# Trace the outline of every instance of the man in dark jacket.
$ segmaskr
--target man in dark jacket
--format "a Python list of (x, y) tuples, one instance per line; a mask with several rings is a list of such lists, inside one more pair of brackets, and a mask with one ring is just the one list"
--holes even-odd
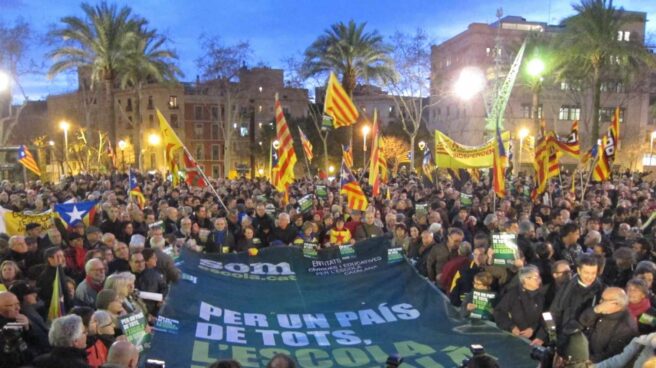
[(427, 230), (424, 230), (421, 235), (421, 242), (419, 246), (412, 245), (409, 250), (408, 257), (414, 260), (416, 260), (415, 267), (420, 275), (428, 278), (428, 259), (433, 249), (437, 246), (434, 240), (433, 233)]
[(74, 315), (68, 315), (54, 320), (49, 335), (49, 339), (50, 343), (53, 348), (51, 352), (40, 356), (34, 360), (33, 365), (37, 368), (59, 368), (63, 367), (72, 368), (88, 368), (86, 348), (86, 343), (87, 335), (81, 317)]
[(209, 235), (205, 249), (206, 253), (223, 253), (223, 247), (227, 247), (228, 252), (231, 252), (235, 250), (235, 239), (232, 233), (228, 231), (227, 226), (227, 222), (225, 218), (219, 218), (215, 220), (214, 227), (213, 231)]
[(46, 268), (44, 270), (38, 278), (36, 285), (39, 290), (38, 297), (46, 303), (46, 311), (51, 301), (54, 281), (57, 274), (57, 270), (59, 269), (59, 276), (64, 304), (65, 310), (61, 313), (66, 313), (73, 305), (73, 301), (68, 292), (64, 292), (66, 289), (64, 267), (66, 263), (64, 253), (61, 249), (54, 247), (47, 249), (44, 254), (47, 262)]
[(625, 346), (630, 342), (632, 338), (638, 335), (638, 331), (635, 319), (630, 314), (627, 308), (628, 304), (628, 298), (623, 289), (616, 287), (609, 287), (603, 292), (601, 302), (594, 307), (590, 307), (583, 312), (579, 319), (580, 324), (587, 329), (587, 335), (589, 340), (590, 358), (592, 362), (596, 363), (622, 352)]
[(252, 221), (252, 226), (255, 231), (255, 237), (261, 240), (264, 247), (268, 246), (268, 241), (269, 235), (274, 227), (274, 220), (266, 212), (266, 207), (264, 203), (261, 202), (256, 205), (256, 211)]
[(572, 320), (578, 320), (581, 314), (587, 308), (595, 305), (600, 299), (604, 287), (597, 277), (598, 269), (597, 261), (593, 256), (587, 255), (583, 255), (579, 261), (578, 274), (559, 289), (550, 307), (551, 312), (555, 321), (558, 333), (562, 333), (562, 327)]
[(119, 221), (118, 217), (119, 211), (117, 207), (111, 207), (106, 210), (107, 218), (105, 221), (103, 221), (100, 227), (103, 233), (111, 233), (118, 237), (122, 232), (122, 225), (121, 221)]
[(428, 257), (427, 264), (427, 270), (429, 279), (433, 282), (438, 282), (444, 266), (448, 261), (456, 257), (457, 257), (457, 252), (460, 245), (464, 238), (464, 234), (462, 230), (458, 228), (450, 228), (448, 234), (446, 241), (434, 247)]
[[(141, 252), (136, 252), (130, 255), (130, 264), (131, 272), (136, 275), (135, 288), (141, 291), (163, 294), (163, 297), (167, 292), (167, 286), (162, 274), (154, 269), (146, 269), (145, 260)], [(149, 312), (153, 315), (157, 315), (158, 307), (158, 302), (146, 301)]]
[(520, 336), (530, 339), (534, 338), (539, 326), (541, 322), (541, 314), (543, 309), (545, 297), (545, 291), (541, 287), (541, 279), (539, 273), (539, 269), (533, 265), (529, 265), (520, 269), (518, 273), (519, 285), (509, 289), (494, 309), (493, 314), (498, 327), (510, 332), (516, 336)]
[(294, 227), (290, 226), (290, 216), (286, 213), (281, 213), (278, 217), (278, 223), (271, 233), (268, 240), (271, 243), (275, 241), (280, 241), (286, 245), (291, 245), (298, 234), (295, 230)]
[(578, 225), (575, 223), (567, 223), (562, 226), (559, 238), (553, 244), (557, 259), (563, 259), (568, 261), (571, 265), (575, 265), (577, 257), (582, 251), (580, 245), (577, 243), (580, 236), (580, 231)]
[[(32, 344), (33, 337), (28, 318), (19, 312), (21, 305), (16, 295), (8, 291), (0, 292), (0, 329), (4, 328), (8, 323), (18, 323), (26, 327), (16, 331), (13, 338), (7, 338), (8, 334), (0, 333), (0, 366), (5, 367), (18, 367), (23, 365), (29, 363), (35, 354), (33, 350), (29, 348)], [(28, 348), (23, 350), (21, 347), (22, 343), (27, 344)]]
[(38, 300), (37, 290), (26, 281), (18, 281), (11, 286), (10, 291), (17, 297), (21, 304), (20, 313), (28, 318), (32, 340), (29, 347), (33, 348), (37, 355), (47, 352), (50, 348), (48, 340), (48, 327), (42, 316), (38, 313), (37, 309), (40, 304)]
[(356, 228), (354, 237), (356, 241), (360, 241), (368, 239), (373, 237), (382, 236), (384, 231), (380, 228), (374, 224), (375, 218), (375, 214), (371, 211), (367, 211), (364, 216), (365, 218), (364, 222), (360, 223)]

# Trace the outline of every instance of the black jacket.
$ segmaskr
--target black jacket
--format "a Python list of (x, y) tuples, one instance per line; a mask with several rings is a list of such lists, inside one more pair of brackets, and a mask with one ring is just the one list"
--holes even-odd
[(118, 258), (113, 259), (110, 263), (109, 261), (107, 275), (110, 275), (114, 273), (127, 272), (125, 271), (129, 272), (130, 270), (129, 262), (126, 260)]
[[(50, 304), (53, 291), (53, 286), (56, 275), (57, 268), (48, 265), (38, 279), (36, 285), (39, 290), (38, 294), (39, 298), (45, 302), (48, 307)], [(69, 309), (73, 307), (73, 301), (68, 292), (66, 292), (67, 288), (65, 282), (66, 275), (65, 275), (63, 267), (59, 267), (59, 274), (62, 294), (63, 294), (65, 310), (61, 312), (64, 314), (67, 313)]]
[(286, 245), (291, 245), (298, 234), (294, 228), (290, 224), (284, 229), (279, 228), (281, 227), (276, 226), (271, 232), (269, 238), (269, 243), (277, 240), (281, 241)]
[(622, 311), (606, 315), (600, 315), (595, 313), (592, 306), (583, 312), (579, 321), (587, 330), (587, 334), (589, 342), (590, 356), (590, 360), (595, 363), (599, 362), (622, 352), (624, 348), (638, 333), (636, 322), (627, 310)]
[(252, 226), (255, 231), (255, 237), (260, 239), (264, 243), (263, 245), (265, 248), (268, 244), (268, 238), (270, 233), (273, 229), (275, 227), (274, 220), (267, 214), (261, 217), (255, 214), (252, 221)]
[(541, 314), (544, 308), (545, 294), (545, 289), (542, 288), (534, 291), (528, 291), (520, 285), (516, 285), (508, 290), (496, 306), (493, 313), (495, 321), (499, 327), (507, 331), (511, 331), (516, 326), (520, 331), (528, 328), (532, 328), (535, 334), (541, 323)]
[(572, 320), (578, 320), (584, 310), (597, 304), (601, 297), (604, 287), (602, 283), (597, 278), (593, 284), (588, 287), (583, 287), (579, 282), (578, 276), (575, 276), (558, 290), (554, 299), (551, 304), (550, 309), (559, 332), (560, 333), (563, 325)]
[[(0, 333), (0, 368), (18, 368), (30, 362), (39, 352), (34, 347), (35, 340), (31, 329), (27, 330), (17, 334), (15, 338), (7, 338), (7, 335)], [(10, 319), (0, 316), (0, 330), (8, 323), (17, 321), (14, 319)], [(26, 343), (28, 348), (25, 350), (18, 349), (22, 342)]]
[(86, 350), (72, 347), (55, 347), (50, 353), (42, 355), (36, 358), (33, 363), (33, 366), (37, 368), (87, 368), (91, 367), (87, 363), (87, 355)]
[(106, 219), (108, 220), (103, 221), (100, 227), (101, 231), (104, 233), (111, 233), (115, 235), (115, 237), (119, 237), (122, 233), (122, 222), (117, 219), (116, 221), (111, 221), (110, 219)]

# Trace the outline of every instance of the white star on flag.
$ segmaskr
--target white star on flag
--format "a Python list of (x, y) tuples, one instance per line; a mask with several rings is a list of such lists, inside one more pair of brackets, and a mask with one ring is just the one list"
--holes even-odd
[(86, 213), (78, 211), (77, 207), (75, 205), (72, 212), (66, 212), (66, 213), (70, 218), (70, 220), (68, 222), (72, 224), (73, 223), (77, 220), (82, 221), (82, 217)]

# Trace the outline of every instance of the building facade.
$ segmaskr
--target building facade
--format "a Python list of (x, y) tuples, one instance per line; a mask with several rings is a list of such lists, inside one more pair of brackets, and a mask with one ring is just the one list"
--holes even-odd
[[(492, 24), (473, 23), (463, 32), (431, 49), (431, 107), (429, 117), (429, 128), (443, 131), (458, 142), (469, 145), (481, 145), (490, 135), (485, 133), (486, 110), (484, 99), (493, 100), (494, 82), (502, 84), (521, 44), (530, 35), (537, 34), (547, 40), (562, 31), (562, 27), (539, 22), (532, 22), (518, 16), (507, 16)], [(622, 144), (616, 164), (637, 169), (642, 168), (643, 154), (648, 147), (654, 120), (650, 112), (650, 96), (652, 92), (644, 78), (631, 86), (619, 81), (606, 81), (602, 86), (601, 111), (601, 133), (609, 125), (612, 112), (617, 105), (621, 108)], [(540, 119), (544, 119), (548, 130), (554, 130), (562, 136), (568, 133), (574, 120), (579, 120), (581, 147), (589, 148), (591, 140), (592, 93), (589, 88), (583, 88), (574, 81), (555, 82), (554, 75), (544, 75), (540, 90), (537, 111)], [(527, 74), (524, 61), (519, 72), (503, 118), (504, 128), (517, 137), (519, 129), (527, 128), (530, 136), (524, 149), (528, 148), (538, 129), (533, 117), (535, 82)], [(464, 67), (472, 67), (481, 72), (487, 83), (485, 91), (467, 100), (459, 99), (453, 92), (453, 86)], [(642, 21), (630, 24), (618, 36), (618, 40), (644, 42), (646, 13), (633, 13)], [(527, 164), (532, 160), (532, 154), (523, 154), (522, 161)], [(532, 55), (524, 55), (525, 62)]]

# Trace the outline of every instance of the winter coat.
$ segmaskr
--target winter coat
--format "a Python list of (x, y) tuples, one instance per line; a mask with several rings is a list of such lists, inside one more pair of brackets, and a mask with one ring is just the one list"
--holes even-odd
[(605, 315), (595, 313), (593, 307), (589, 307), (580, 316), (579, 321), (587, 330), (587, 334), (589, 342), (590, 358), (591, 362), (598, 362), (622, 352), (625, 346), (630, 342), (632, 338), (638, 335), (637, 326), (635, 320), (627, 310)]
[(529, 328), (533, 329), (535, 335), (541, 323), (541, 316), (544, 306), (546, 290), (542, 288), (534, 291), (529, 291), (525, 289), (520, 285), (518, 285), (507, 290), (507, 291), (495, 308), (493, 314), (498, 327), (507, 331), (512, 331), (515, 326), (521, 331)]

